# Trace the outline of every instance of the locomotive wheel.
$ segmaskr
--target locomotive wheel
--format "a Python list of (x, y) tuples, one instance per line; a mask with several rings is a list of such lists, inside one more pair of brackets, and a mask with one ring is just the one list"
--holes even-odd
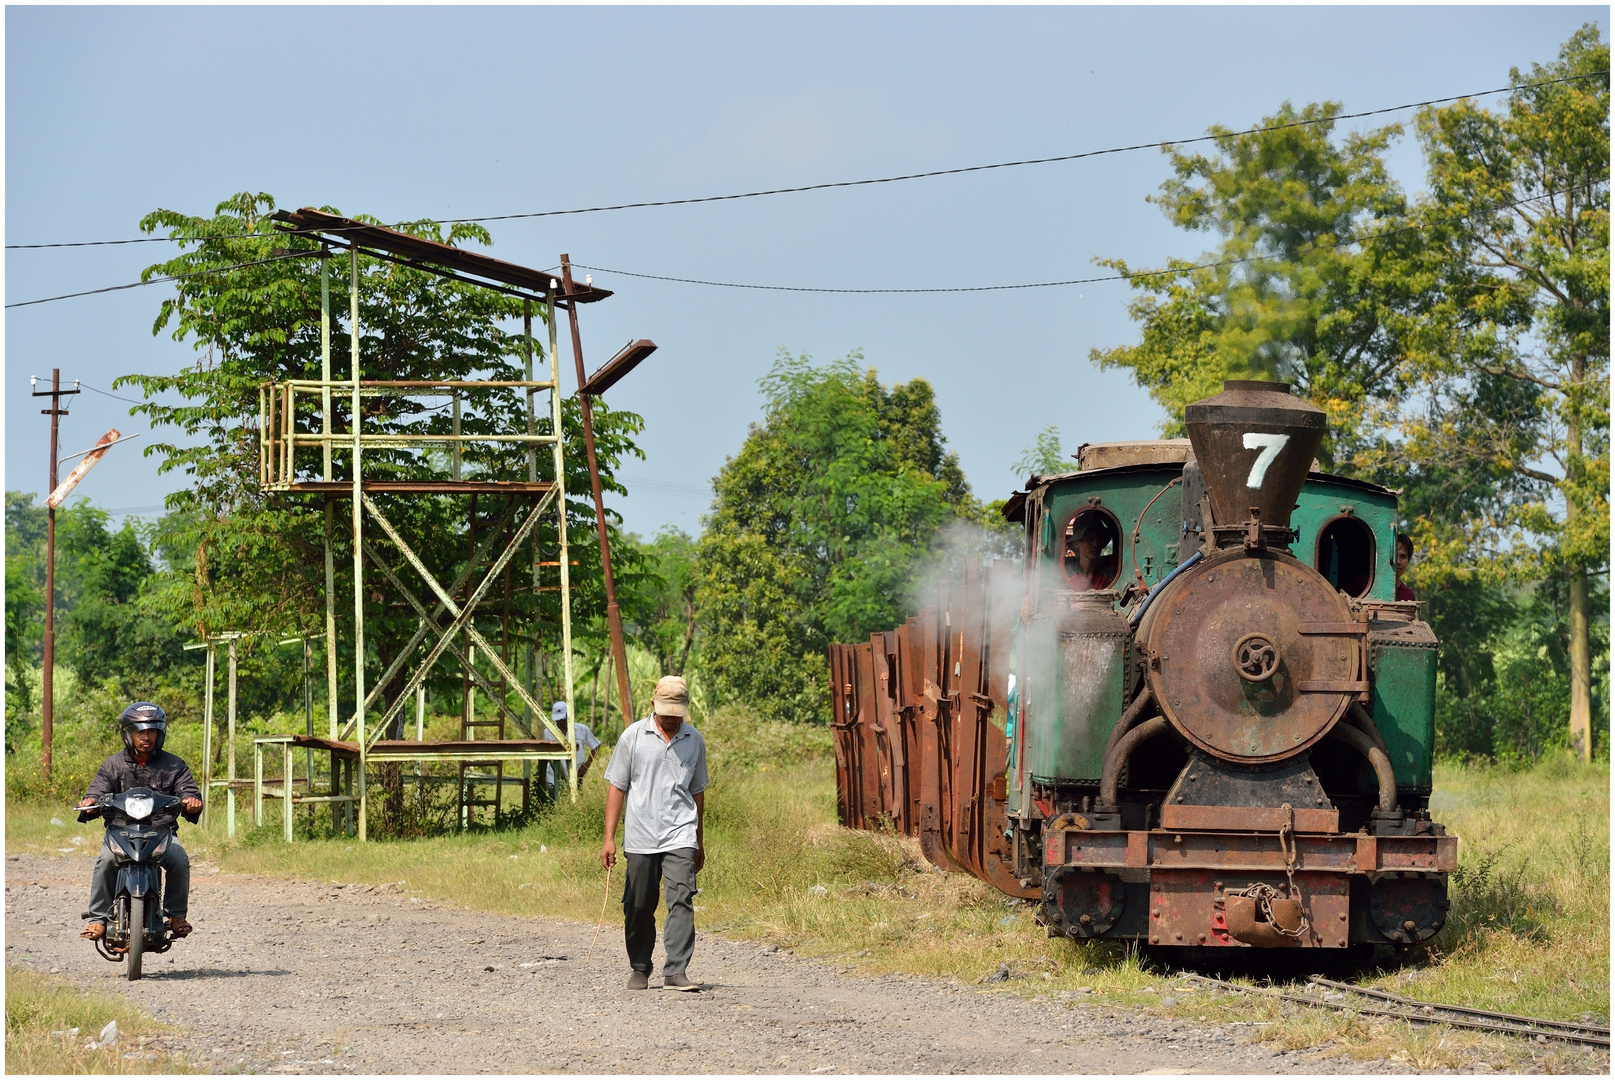
[(145, 913), (146, 897), (130, 896), (129, 901), (129, 942), (127, 956), (127, 978), (131, 981), (142, 979), (142, 965), (145, 943)]

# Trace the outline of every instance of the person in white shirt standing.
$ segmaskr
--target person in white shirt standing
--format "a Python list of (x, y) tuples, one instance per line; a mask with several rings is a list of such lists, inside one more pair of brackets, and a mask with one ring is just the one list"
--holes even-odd
[[(577, 749), (575, 762), (580, 784), (594, 758), (597, 750), (603, 744), (587, 725), (577, 723), (572, 727)], [(557, 770), (555, 763), (545, 763), (545, 787), (552, 797), (557, 796), (559, 788), (566, 786), (567, 780), (563, 770)], [(568, 717), (568, 707), (566, 701), (555, 701), (552, 706), (552, 721), (556, 727), (565, 730)]]
[(658, 681), (653, 700), (653, 715), (630, 725), (618, 741), (604, 775), (608, 783), (602, 863), (609, 870), (617, 860), (615, 833), (626, 806), (623, 846), (627, 865), (624, 896), (625, 942), (632, 971), (627, 989), (648, 989), (656, 936), (655, 914), (665, 881), (667, 916), (664, 932), (663, 989), (686, 991), (700, 988), (686, 977), (695, 942), (693, 897), (697, 894), (696, 875), (704, 866), (704, 790), (708, 782), (705, 746), (701, 734), (688, 723), (690, 693), (683, 677), (667, 676)]

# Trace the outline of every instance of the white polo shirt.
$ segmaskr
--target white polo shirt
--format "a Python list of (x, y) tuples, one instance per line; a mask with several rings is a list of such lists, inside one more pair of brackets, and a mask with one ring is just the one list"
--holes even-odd
[(664, 739), (651, 716), (631, 724), (619, 738), (604, 776), (609, 783), (626, 793), (625, 853), (650, 854), (697, 847), (697, 815), (694, 797), (707, 787), (708, 777), (704, 740), (698, 731), (685, 720), (670, 741)]

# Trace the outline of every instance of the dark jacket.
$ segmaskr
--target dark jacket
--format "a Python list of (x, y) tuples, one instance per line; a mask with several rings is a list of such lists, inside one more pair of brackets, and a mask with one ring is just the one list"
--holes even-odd
[[(185, 762), (177, 756), (164, 751), (154, 752), (144, 766), (138, 765), (132, 753), (126, 750), (110, 757), (101, 765), (86, 792), (84, 797), (92, 797), (139, 788), (146, 788), (158, 793), (181, 798), (191, 797), (201, 799), (201, 792)], [(175, 810), (154, 812), (147, 823), (152, 827), (178, 828)], [(129, 824), (120, 813), (105, 814), (107, 826)], [(199, 815), (180, 811), (188, 821), (195, 825)]]

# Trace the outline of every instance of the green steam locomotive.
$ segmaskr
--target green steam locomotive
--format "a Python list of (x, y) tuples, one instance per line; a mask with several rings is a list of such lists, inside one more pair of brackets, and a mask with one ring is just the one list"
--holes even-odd
[(1280, 383), (1228, 382), (1223, 393), (1187, 407), (1188, 440), (1085, 445), (1074, 473), (1034, 479), (1005, 504), (1005, 516), (1024, 525), (1024, 556), (1011, 583), (1002, 572), (940, 591), (938, 605), (868, 645), (831, 647), (842, 820), (855, 825), (891, 824), (918, 837), (933, 860), (978, 874), (1010, 893), (1036, 900), (1050, 936), (1126, 940), (1163, 949), (1406, 947), (1430, 939), (1443, 925), (1458, 842), (1430, 817), (1437, 641), (1415, 601), (1396, 598), (1396, 493), (1316, 470), (1326, 416)]

